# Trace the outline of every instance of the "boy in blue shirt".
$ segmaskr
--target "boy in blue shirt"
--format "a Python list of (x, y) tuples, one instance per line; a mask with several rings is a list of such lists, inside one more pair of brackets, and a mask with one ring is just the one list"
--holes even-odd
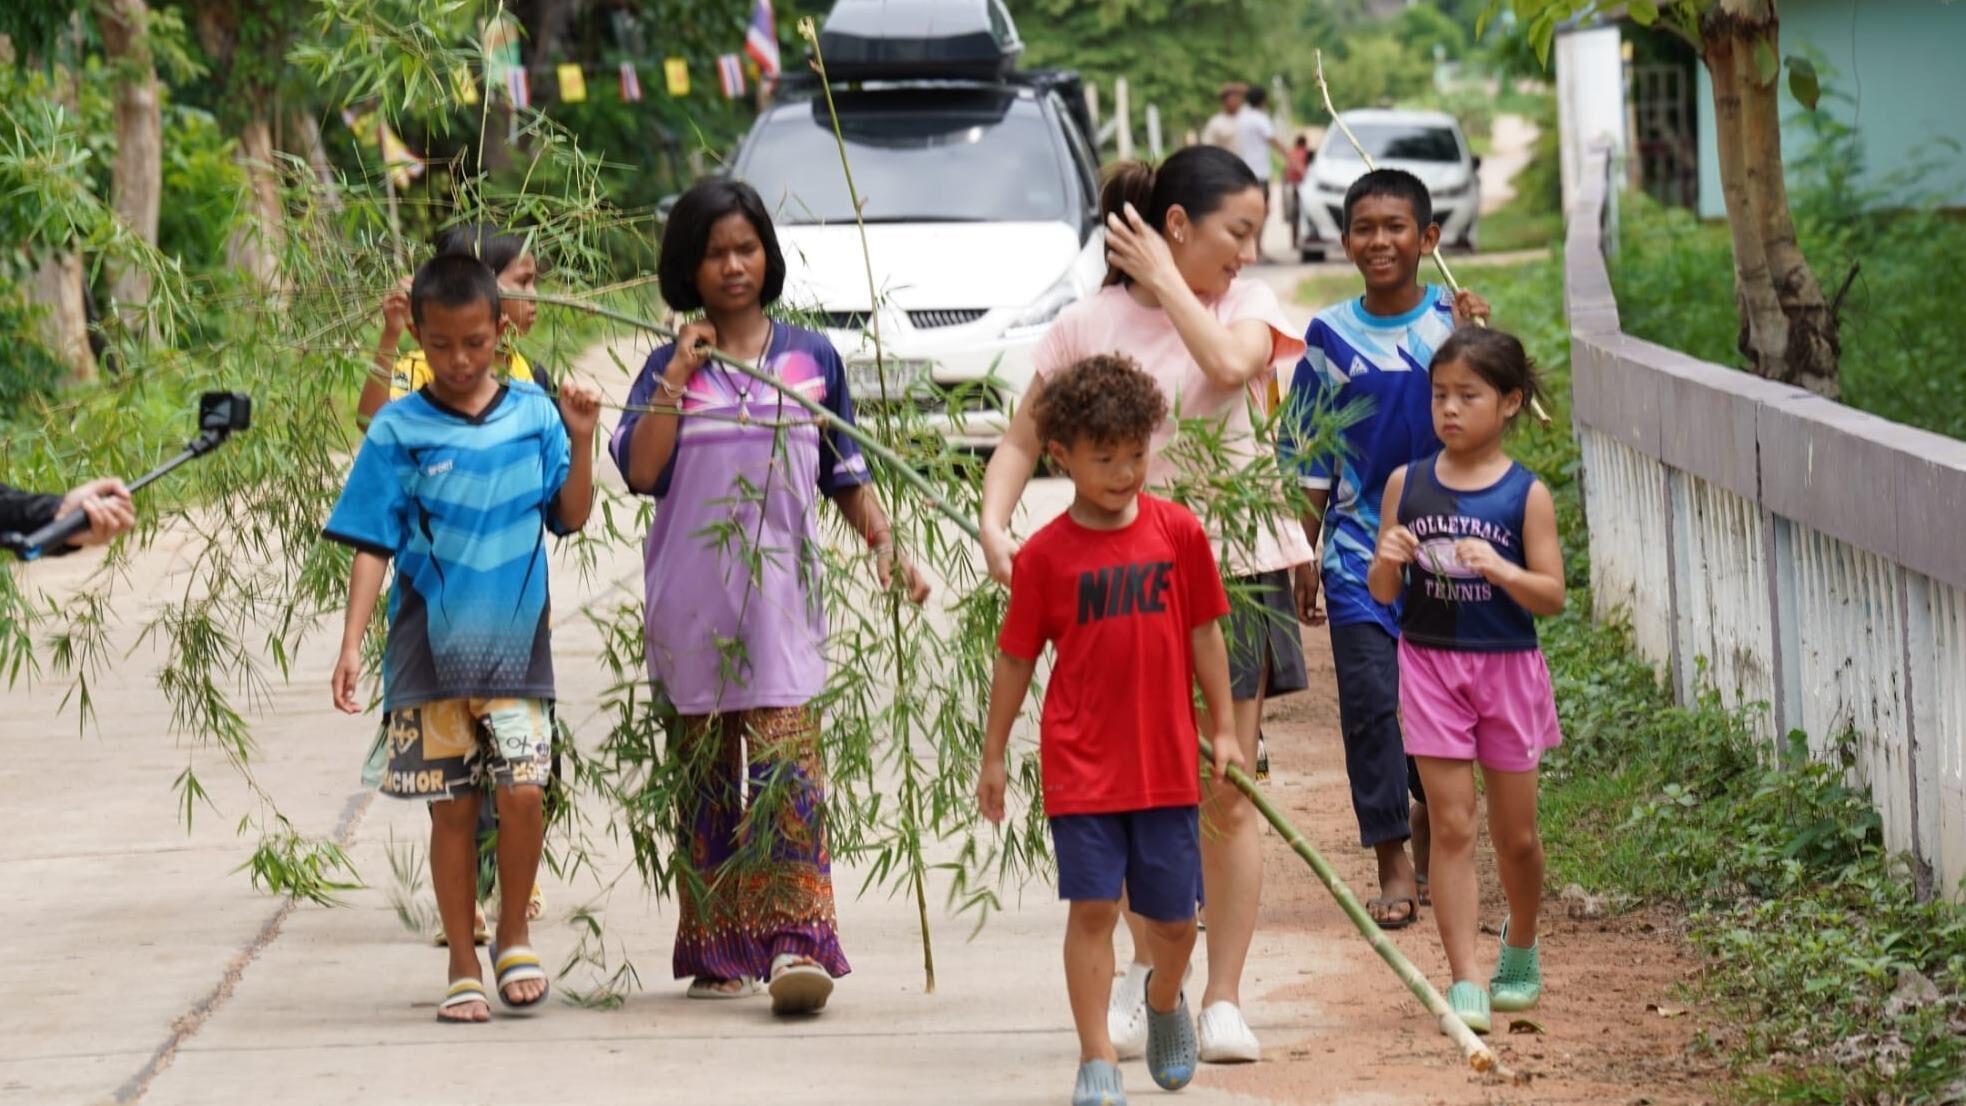
[(552, 673), (544, 528), (563, 535), (584, 526), (593, 500), (592, 453), (600, 396), (590, 386), (566, 383), (556, 406), (534, 382), (495, 380), (492, 370), (504, 322), (495, 274), (473, 256), (439, 256), (417, 270), (410, 293), (412, 328), (433, 370), (426, 386), (377, 412), (323, 536), (356, 549), (341, 651), (332, 679), (333, 703), (346, 714), (360, 712), (361, 644), (391, 560), (396, 567), (383, 665), (383, 708), (389, 762), (380, 787), (385, 794), (429, 801), (432, 817), (430, 867), (449, 949), (449, 986), (438, 1008), (439, 1021), (485, 1022), (490, 1010), (472, 934), (477, 868), (476, 827), (484, 789), (494, 785), (501, 832), (497, 858), (502, 907), (492, 952), (498, 996), (509, 1008), (534, 1008), (547, 997), (548, 976), (529, 944), (527, 905), (542, 849), (543, 789), (550, 775)]
[[(1420, 260), (1434, 250), (1440, 235), (1426, 186), (1409, 172), (1383, 169), (1364, 174), (1349, 190), (1344, 203), (1346, 253), (1364, 276), (1365, 294), (1319, 311), (1306, 333), (1306, 351), (1292, 378), (1278, 442), (1285, 463), (1296, 468), (1313, 509), (1302, 522), (1314, 546), (1324, 533), (1322, 572), (1308, 566), (1297, 576), (1299, 618), (1313, 626), (1327, 618), (1317, 607), (1321, 582), (1328, 614), (1347, 766), (1362, 843), (1377, 853), (1381, 892), (1367, 907), (1383, 929), (1403, 929), (1416, 919), (1425, 884), (1407, 855), (1406, 840), (1415, 835), (1419, 863), (1425, 865), (1424, 793), (1404, 750), (1400, 727), (1397, 655), (1399, 609), (1374, 601), (1365, 583), (1378, 537), (1380, 505), (1389, 474), (1442, 448), (1432, 426), (1430, 366), (1434, 352), (1457, 327), (1490, 314), (1481, 296), (1418, 283)], [(1359, 418), (1344, 430), (1341, 456), (1300, 456), (1293, 429), (1308, 426), (1313, 411), (1353, 412)]]

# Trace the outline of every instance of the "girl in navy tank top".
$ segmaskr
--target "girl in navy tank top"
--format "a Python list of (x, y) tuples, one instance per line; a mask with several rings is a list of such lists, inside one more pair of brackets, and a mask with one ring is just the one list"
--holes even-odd
[[(1534, 369), (1518, 339), (1497, 331), (1464, 328), (1442, 345), (1431, 364), (1432, 415), (1442, 452), (1398, 470), (1388, 481), (1368, 586), (1381, 603), (1403, 600), (1400, 647), (1400, 698), (1406, 750), (1417, 762), (1432, 818), (1431, 870), (1434, 912), (1452, 973), (1449, 1003), (1471, 1030), (1487, 1032), (1493, 1010), (1516, 1011), (1533, 1007), (1542, 993), (1537, 925), (1545, 863), (1537, 825), (1537, 766), (1543, 752), (1561, 742), (1548, 670), (1538, 647), (1534, 618), (1561, 612), (1565, 586), (1553, 501), (1547, 486), (1504, 452), (1504, 432), (1539, 391)], [(1495, 970), (1484, 987), (1476, 965), (1480, 902), (1473, 857), (1477, 818), (1473, 764), (1480, 763), (1488, 799), (1490, 831), (1508, 906)]]

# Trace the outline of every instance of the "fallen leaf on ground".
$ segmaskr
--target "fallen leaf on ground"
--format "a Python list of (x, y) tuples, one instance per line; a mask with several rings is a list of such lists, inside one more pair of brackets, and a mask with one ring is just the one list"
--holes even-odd
[(1646, 1012), (1656, 1014), (1660, 1017), (1669, 1019), (1684, 1016), (1688, 1011), (1684, 1008), (1654, 1003), (1648, 1003), (1646, 1008)]
[(1546, 1033), (1545, 1027), (1540, 1023), (1534, 1020), (1525, 1018), (1517, 1018), (1510, 1021), (1508, 1029), (1511, 1034), (1542, 1034)]

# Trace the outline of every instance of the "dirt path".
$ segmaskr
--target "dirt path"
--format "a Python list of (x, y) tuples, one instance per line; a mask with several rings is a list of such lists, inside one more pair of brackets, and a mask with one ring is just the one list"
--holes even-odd
[(1535, 143), (1541, 132), (1531, 120), (1518, 114), (1504, 113), (1495, 117), (1492, 130), (1490, 154), (1484, 159), (1479, 171), (1482, 191), (1481, 214), (1486, 215), (1499, 210), (1513, 200), (1516, 194), (1513, 180), (1533, 160)]
[[(1586, 917), (1582, 904), (1551, 900), (1544, 909), (1547, 998), (1528, 1017), (1543, 1027), (1544, 1033), (1498, 1033), (1489, 1039), (1507, 1065), (1534, 1078), (1527, 1088), (1488, 1085), (1461, 1069), (1454, 1051), (1388, 969), (1370, 952), (1313, 874), (1273, 835), (1267, 841), (1262, 926), (1287, 943), (1299, 936), (1352, 950), (1334, 962), (1305, 965), (1297, 979), (1260, 979), (1262, 1000), (1280, 1003), (1311, 1002), (1324, 1012), (1316, 1031), (1299, 1039), (1267, 1042), (1266, 1063), (1216, 1074), (1213, 1085), (1266, 1100), (1297, 1103), (1589, 1103), (1674, 1105), (1714, 1102), (1712, 1066), (1693, 1054), (1696, 1027), (1689, 1017), (1665, 1017), (1647, 1008), (1683, 1009), (1674, 988), (1697, 968), (1670, 915), (1641, 912), (1614, 918)], [(1265, 727), (1273, 763), (1271, 793), (1295, 824), (1363, 898), (1374, 888), (1375, 869), (1369, 852), (1358, 847), (1344, 769), (1328, 637), (1321, 629), (1304, 634), (1312, 688), (1269, 707)], [(1398, 947), (1438, 984), (1447, 973), (1431, 911), (1423, 911), (1419, 924), (1393, 935)], [(1492, 943), (1503, 902), (1485, 842), (1481, 845), (1484, 932)]]

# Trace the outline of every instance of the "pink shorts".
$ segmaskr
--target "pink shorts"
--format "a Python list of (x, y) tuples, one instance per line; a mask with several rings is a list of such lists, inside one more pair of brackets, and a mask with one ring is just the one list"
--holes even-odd
[(1543, 752), (1562, 743), (1548, 670), (1540, 650), (1489, 653), (1447, 650), (1411, 644), (1402, 638), (1399, 645), (1400, 695), (1405, 751), (1411, 756), (1479, 762), (1485, 768), (1505, 772), (1523, 772), (1535, 769)]

